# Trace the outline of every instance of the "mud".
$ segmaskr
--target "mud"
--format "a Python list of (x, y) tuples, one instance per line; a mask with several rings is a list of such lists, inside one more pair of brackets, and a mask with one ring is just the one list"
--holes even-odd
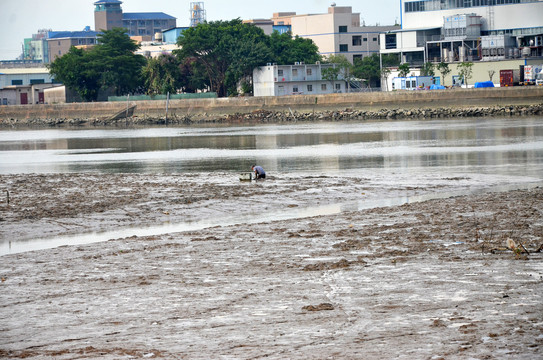
[[(132, 358), (205, 359), (299, 358), (304, 359), (534, 359), (543, 357), (543, 254), (539, 251), (543, 242), (543, 188), (493, 192), (362, 210), (343, 209), (339, 214), (229, 226), (151, 236), (135, 236), (102, 242), (11, 254), (0, 257), (0, 357), (40, 359), (128, 359)], [(105, 175), (79, 174), (75, 175), (9, 175), (0, 177), (0, 240), (5, 242), (148, 224), (318, 206), (349, 201), (450, 191), (490, 182), (475, 176), (398, 176), (393, 183), (374, 175), (363, 178), (336, 176), (302, 176), (278, 174), (260, 183), (240, 183), (233, 174), (199, 175)], [(493, 186), (507, 182), (492, 176)]]

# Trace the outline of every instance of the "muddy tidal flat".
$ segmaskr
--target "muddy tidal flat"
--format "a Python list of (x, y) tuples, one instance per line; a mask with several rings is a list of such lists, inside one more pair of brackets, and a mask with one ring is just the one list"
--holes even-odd
[[(0, 255), (0, 358), (51, 359), (438, 359), (543, 359), (543, 188), (538, 186), (517, 190), (485, 191), (442, 198), (365, 208), (352, 205), (384, 198), (412, 197), (473, 187), (478, 178), (428, 176), (410, 184), (407, 178), (388, 186), (385, 179), (331, 176), (296, 177), (278, 173), (261, 182), (242, 183), (231, 173), (206, 178), (201, 175), (76, 174), (0, 175), (0, 244), (30, 242), (39, 238), (73, 236), (122, 228), (135, 229), (133, 235), (102, 241)], [(217, 226), (141, 236), (140, 227), (195, 222), (203, 218), (216, 220)], [(265, 213), (288, 214), (304, 207), (306, 215), (284, 219), (279, 215), (264, 217)], [(240, 224), (220, 221), (238, 216), (253, 220)], [(334, 204), (338, 211), (323, 211)]]

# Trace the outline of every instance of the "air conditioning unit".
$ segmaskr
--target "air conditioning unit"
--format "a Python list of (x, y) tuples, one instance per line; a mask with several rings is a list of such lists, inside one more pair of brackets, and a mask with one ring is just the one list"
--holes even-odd
[(295, 62), (294, 65), (300, 65), (300, 62)]

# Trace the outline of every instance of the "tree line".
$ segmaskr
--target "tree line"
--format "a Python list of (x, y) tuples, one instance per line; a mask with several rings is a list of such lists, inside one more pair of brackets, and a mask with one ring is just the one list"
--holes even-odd
[[(356, 61), (354, 65), (341, 56), (333, 56), (323, 59), (319, 53), (318, 48), (311, 39), (294, 37), (289, 33), (266, 35), (262, 29), (250, 24), (244, 24), (239, 18), (234, 20), (207, 22), (185, 30), (176, 43), (180, 47), (171, 54), (163, 54), (155, 58), (148, 58), (134, 53), (141, 47), (126, 34), (126, 29), (120, 28), (104, 31), (98, 35), (97, 45), (87, 50), (72, 47), (67, 54), (55, 59), (48, 67), (51, 74), (56, 80), (76, 92), (86, 101), (95, 101), (100, 91), (107, 91), (116, 95), (137, 94), (146, 94), (150, 95), (183, 92), (188, 93), (204, 90), (216, 92), (219, 97), (230, 96), (252, 92), (252, 73), (255, 68), (271, 63), (286, 65), (297, 62), (314, 63), (318, 61), (337, 63), (336, 67), (323, 75), (332, 82), (342, 76), (343, 80), (362, 79), (370, 86), (379, 86), (381, 75), (379, 55), (375, 54)], [(383, 66), (399, 66), (398, 57), (384, 56)]]

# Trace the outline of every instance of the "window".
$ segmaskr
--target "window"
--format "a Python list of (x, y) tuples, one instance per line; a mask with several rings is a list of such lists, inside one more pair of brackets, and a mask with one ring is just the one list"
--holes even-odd
[(2, 105), (8, 105), (8, 99), (7, 98), (3, 98), (2, 101)]
[(385, 37), (385, 49), (396, 49), (397, 47), (397, 43), (396, 34), (386, 34)]
[(322, 91), (326, 91), (327, 89), (327, 84), (321, 84), (321, 89)]
[(312, 85), (307, 85), (307, 90), (308, 92), (312, 92), (313, 90), (313, 89)]
[(375, 36), (372, 40), (374, 41), (372, 42), (376, 42), (377, 40), (377, 39)]
[(362, 36), (353, 36), (352, 39), (352, 45), (355, 46), (360, 46), (362, 44), (361, 37)]
[(341, 90), (341, 84), (335, 84), (335, 89), (337, 90)]
[(11, 85), (23, 85), (23, 80), (12, 80)]
[(31, 85), (34, 84), (43, 84), (45, 83), (44, 79), (30, 79), (30, 83)]
[(368, 40), (368, 38), (366, 37), (362, 40), (365, 42), (369, 41)]
[(283, 76), (283, 69), (278, 69), (278, 76), (281, 77)]
[(311, 76), (312, 74), (312, 69), (310, 68), (308, 68), (306, 72), (307, 74), (307, 76)]
[(353, 55), (353, 63), (355, 63), (362, 60), (363, 59), (363, 55), (359, 54), (355, 55)]
[(347, 33), (347, 28), (349, 27), (345, 26), (339, 26), (339, 33)]
[(293, 87), (293, 93), (298, 93), (299, 91), (298, 90), (298, 86), (296, 85), (294, 86)]
[(348, 45), (346, 44), (340, 44), (339, 47), (339, 51), (342, 52), (348, 52)]

